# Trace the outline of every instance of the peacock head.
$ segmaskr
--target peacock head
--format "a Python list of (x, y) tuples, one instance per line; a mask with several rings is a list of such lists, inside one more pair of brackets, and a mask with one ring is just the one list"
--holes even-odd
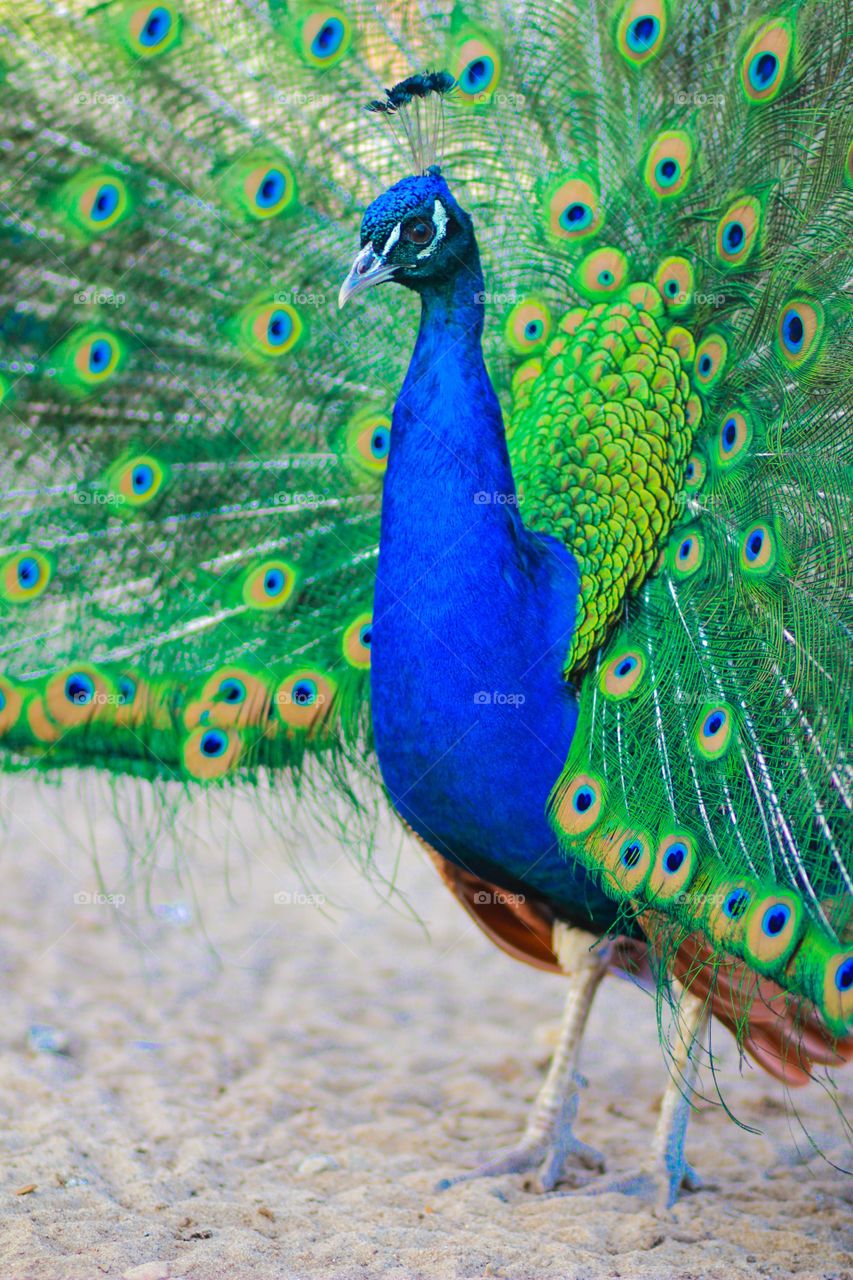
[(361, 232), (361, 249), (339, 291), (339, 306), (343, 306), (348, 299), (374, 285), (393, 280), (419, 292), (426, 287), (439, 285), (467, 267), (474, 243), (473, 225), (469, 216), (457, 203), (437, 166), (432, 166), (426, 173), (400, 180), (369, 206), (363, 217)]
[(384, 98), (370, 102), (367, 109), (387, 122), (394, 137), (409, 151), (416, 173), (392, 186), (369, 206), (362, 220), (360, 250), (339, 292), (339, 304), (374, 285), (393, 280), (419, 292), (448, 282), (477, 255), (471, 218), (458, 206), (436, 162), (444, 136), (444, 102), (454, 93), (455, 81), (449, 71), (427, 72), (408, 77), (386, 91)]

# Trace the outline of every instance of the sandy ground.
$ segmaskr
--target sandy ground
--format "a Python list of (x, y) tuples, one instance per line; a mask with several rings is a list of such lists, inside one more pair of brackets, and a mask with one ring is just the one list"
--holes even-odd
[[(414, 845), (404, 843), (397, 883), (424, 923), (367, 887), (330, 840), (316, 841), (307, 884), (291, 869), (280, 842), (252, 834), (246, 808), (214, 816), (190, 853), (197, 901), (158, 835), (151, 841), (164, 868), (152, 878), (148, 903), (133, 900), (124, 880), (122, 844), (114, 820), (103, 815), (87, 829), (76, 781), (47, 794), (14, 779), (3, 794), (0, 960), (3, 990), (0, 1054), (0, 1274), (1, 1280), (190, 1277), (194, 1280), (367, 1280), (653, 1278), (850, 1277), (852, 1181), (818, 1159), (794, 1160), (796, 1136), (781, 1089), (754, 1070), (739, 1078), (735, 1055), (719, 1035), (727, 1097), (741, 1119), (763, 1133), (739, 1131), (718, 1107), (703, 1105), (693, 1121), (687, 1147), (708, 1188), (684, 1198), (663, 1222), (619, 1194), (540, 1197), (512, 1176), (435, 1193), (435, 1182), (517, 1137), (547, 1061), (547, 1032), (560, 1014), (561, 981), (515, 964), (491, 947), (449, 897)], [(611, 1172), (636, 1169), (648, 1143), (664, 1078), (652, 1002), (623, 982), (608, 980), (594, 1010), (582, 1061), (590, 1082), (583, 1098), (578, 1134), (605, 1150)], [(796, 1096), (808, 1128), (838, 1162), (850, 1161), (830, 1099), (815, 1087)], [(91, 848), (97, 847), (107, 883), (98, 885)], [(101, 903), (97, 893), (125, 893), (125, 903)], [(577, 1186), (595, 1177), (580, 1170)]]

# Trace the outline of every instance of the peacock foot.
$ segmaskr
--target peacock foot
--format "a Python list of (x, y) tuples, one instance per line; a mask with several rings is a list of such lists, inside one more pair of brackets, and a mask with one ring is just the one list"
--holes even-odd
[(519, 1143), (496, 1154), (473, 1170), (440, 1181), (436, 1186), (437, 1192), (458, 1184), (485, 1177), (531, 1173), (536, 1175), (530, 1182), (534, 1190), (545, 1192), (553, 1190), (562, 1177), (571, 1158), (576, 1158), (587, 1168), (603, 1172), (605, 1166), (602, 1154), (575, 1136), (573, 1130), (579, 1095), (575, 1092), (565, 1100), (557, 1115), (545, 1121), (535, 1117)]
[(704, 1186), (698, 1174), (685, 1162), (671, 1169), (663, 1166), (645, 1167), (633, 1173), (596, 1179), (581, 1188), (557, 1194), (579, 1197), (592, 1195), (619, 1194), (631, 1197), (640, 1205), (650, 1208), (656, 1213), (665, 1213), (675, 1204), (681, 1191), (698, 1191)]

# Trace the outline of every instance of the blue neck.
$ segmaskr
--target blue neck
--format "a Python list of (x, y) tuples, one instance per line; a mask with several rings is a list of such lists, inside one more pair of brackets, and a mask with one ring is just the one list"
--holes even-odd
[(565, 760), (576, 722), (575, 698), (561, 676), (576, 613), (578, 576), (574, 560), (562, 546), (525, 530), (518, 509), (500, 409), (482, 357), (483, 279), (476, 250), (450, 282), (423, 290), (420, 329), (408, 373), (394, 411), (390, 455), (384, 491), (372, 645), (372, 705), (376, 745), (386, 785), (399, 814), (442, 854), (507, 888), (536, 890), (577, 922), (609, 923), (613, 906), (559, 852), (545, 816), (547, 799)]

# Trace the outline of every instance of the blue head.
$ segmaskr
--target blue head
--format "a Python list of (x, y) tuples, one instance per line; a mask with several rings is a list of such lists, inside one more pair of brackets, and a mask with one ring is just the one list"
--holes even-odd
[(477, 252), (472, 220), (458, 204), (437, 167), (433, 166), (424, 174), (403, 179), (395, 184), (370, 205), (364, 215), (361, 230), (361, 250), (339, 292), (340, 307), (350, 297), (374, 285), (393, 280), (419, 292), (451, 283), (458, 273), (477, 266)]

